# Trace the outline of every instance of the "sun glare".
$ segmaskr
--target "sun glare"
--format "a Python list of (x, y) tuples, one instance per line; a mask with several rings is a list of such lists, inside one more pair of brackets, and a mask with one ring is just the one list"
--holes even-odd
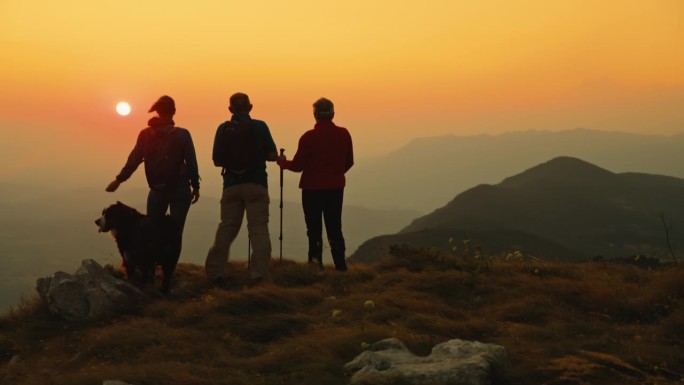
[(116, 110), (118, 114), (122, 116), (126, 116), (131, 112), (131, 108), (129, 104), (126, 102), (121, 101), (123, 102), (119, 102), (116, 106)]

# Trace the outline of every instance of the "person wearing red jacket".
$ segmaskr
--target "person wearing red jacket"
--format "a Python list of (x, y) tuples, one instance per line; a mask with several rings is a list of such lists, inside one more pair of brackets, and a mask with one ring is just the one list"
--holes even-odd
[(280, 168), (302, 173), (299, 186), (302, 190), (302, 203), (309, 242), (308, 259), (310, 264), (316, 264), (322, 269), (322, 219), (324, 221), (335, 269), (339, 271), (347, 271), (345, 257), (345, 242), (342, 231), (342, 216), (343, 194), (346, 182), (345, 173), (354, 165), (352, 139), (348, 130), (333, 123), (335, 113), (333, 103), (325, 98), (321, 98), (313, 104), (313, 112), (316, 123), (314, 128), (304, 133), (300, 139), (296, 153), (292, 160), (287, 160), (284, 154), (278, 157)]

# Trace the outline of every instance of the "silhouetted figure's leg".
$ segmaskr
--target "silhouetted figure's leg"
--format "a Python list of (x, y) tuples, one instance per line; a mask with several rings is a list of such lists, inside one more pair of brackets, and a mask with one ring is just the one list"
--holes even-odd
[(174, 189), (170, 198), (170, 215), (179, 224), (182, 234), (191, 203), (192, 197), (190, 186), (185, 184), (181, 184), (175, 189)]
[(346, 247), (342, 231), (342, 223), (343, 189), (329, 190), (323, 191), (325, 198), (323, 212), (328, 240), (331, 248), (331, 252), (336, 269), (340, 271), (347, 271), (345, 256)]
[(323, 203), (321, 197), (320, 191), (314, 190), (302, 190), (302, 202), (307, 230), (307, 234), (309, 243), (308, 256), (308, 263), (315, 264), (322, 268), (322, 223)]
[(192, 196), (189, 184), (179, 183), (175, 188), (164, 190), (158, 190), (150, 189), (147, 202), (147, 216), (159, 218), (164, 217), (169, 211), (171, 216), (180, 227), (181, 235), (181, 249), (182, 247), (182, 235), (187, 216), (191, 203)]
[(252, 248), (252, 262), (250, 268), (250, 276), (252, 279), (265, 278), (268, 274), (269, 264), (271, 256), (271, 244), (268, 226), (269, 220), (269, 204), (270, 202), (267, 188), (261, 185), (253, 183), (245, 183), (240, 185), (243, 191), (243, 196), (245, 205), (249, 238)]
[(214, 243), (208, 253), (205, 263), (205, 269), (207, 277), (212, 281), (224, 277), (225, 271), (229, 257), (230, 247), (237, 235), (240, 229), (244, 215), (245, 207), (239, 187), (239, 185), (229, 187), (223, 190), (221, 201), (221, 220), (216, 233)]
[(167, 213), (170, 203), (171, 199), (171, 195), (168, 191), (162, 190), (158, 190), (150, 189), (148, 194), (147, 205), (147, 215), (151, 217), (163, 217)]

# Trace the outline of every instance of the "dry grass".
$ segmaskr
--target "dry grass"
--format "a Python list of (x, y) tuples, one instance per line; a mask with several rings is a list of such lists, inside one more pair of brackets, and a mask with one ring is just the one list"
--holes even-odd
[[(390, 337), (401, 338), (415, 354), (428, 354), (434, 344), (455, 338), (502, 344), (511, 354), (512, 365), (500, 384), (580, 384), (681, 383), (684, 370), (684, 305), (684, 271), (680, 268), (646, 270), (631, 266), (600, 264), (565, 264), (536, 261), (475, 260), (444, 256), (428, 251), (402, 247), (394, 250), (395, 255), (373, 266), (356, 265), (347, 273), (328, 271), (321, 275), (300, 264), (286, 261), (272, 265), (273, 281), (249, 288), (243, 264), (232, 264), (229, 273), (231, 284), (225, 289), (209, 287), (199, 266), (180, 264), (173, 293), (167, 298), (150, 291), (152, 299), (144, 308), (106, 322), (68, 323), (50, 316), (36, 299), (25, 300), (0, 319), (0, 383), (25, 384), (97, 384), (109, 378), (136, 384), (344, 384), (349, 380), (341, 367), (363, 351), (362, 344)], [(364, 309), (363, 303), (373, 299), (376, 308)]]

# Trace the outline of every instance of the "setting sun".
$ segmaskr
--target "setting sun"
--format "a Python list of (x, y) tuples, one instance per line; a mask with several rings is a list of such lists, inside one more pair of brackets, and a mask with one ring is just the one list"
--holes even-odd
[(123, 116), (127, 116), (131, 112), (131, 108), (129, 104), (126, 102), (121, 101), (123, 102), (119, 102), (116, 106), (116, 110), (119, 115)]

